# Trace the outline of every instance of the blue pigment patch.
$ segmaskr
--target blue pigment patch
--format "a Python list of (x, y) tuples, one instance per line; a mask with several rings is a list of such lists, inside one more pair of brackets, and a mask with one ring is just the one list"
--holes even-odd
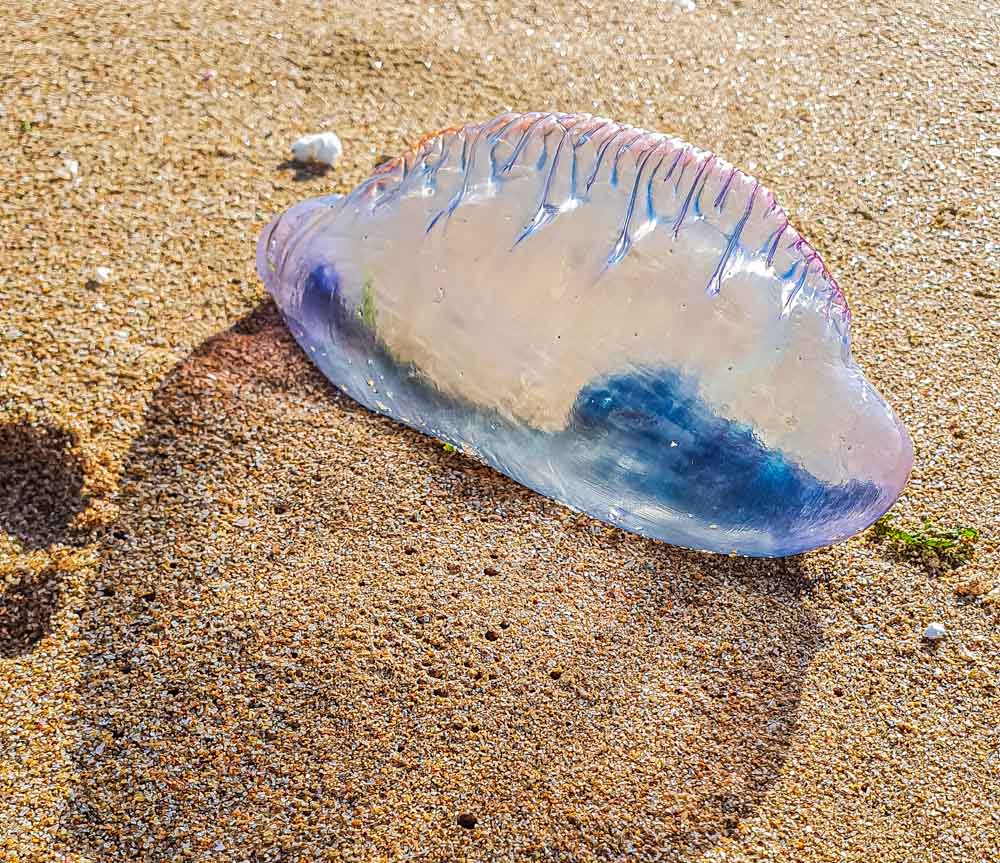
[(598, 480), (627, 494), (654, 500), (697, 519), (730, 530), (757, 529), (780, 535), (837, 517), (868, 510), (881, 494), (875, 483), (855, 481), (840, 485), (825, 484), (780, 452), (766, 448), (749, 427), (717, 415), (698, 397), (694, 385), (670, 370), (639, 370), (584, 387), (575, 404), (569, 431), (601, 444), (598, 451), (625, 454), (625, 460), (603, 455), (591, 465)]
[(364, 324), (360, 316), (347, 308), (341, 289), (341, 279), (335, 267), (330, 264), (322, 264), (313, 268), (304, 279), (300, 315), (307, 328), (322, 332), (328, 332), (335, 341), (342, 341), (356, 348), (375, 349), (377, 344), (372, 333)]
[(303, 281), (301, 303), (298, 315), (304, 323), (315, 321), (327, 322), (335, 308), (340, 307), (339, 297), (340, 293), (340, 278), (335, 268), (329, 264), (321, 264), (312, 269)]

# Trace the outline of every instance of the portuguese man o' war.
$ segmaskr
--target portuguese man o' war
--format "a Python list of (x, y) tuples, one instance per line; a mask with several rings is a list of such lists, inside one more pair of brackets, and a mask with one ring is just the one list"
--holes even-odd
[(908, 480), (912, 445), (903, 426), (852, 360), (846, 299), (819, 256), (791, 226), (769, 190), (719, 157), (669, 137), (583, 114), (513, 113), (429, 136), (401, 157), (383, 164), (349, 194), (307, 199), (271, 221), (258, 241), (257, 269), (300, 345), (331, 381), (360, 403), (472, 454), (525, 486), (626, 530), (696, 549), (756, 556), (786, 556), (840, 541), (870, 525), (892, 505)]

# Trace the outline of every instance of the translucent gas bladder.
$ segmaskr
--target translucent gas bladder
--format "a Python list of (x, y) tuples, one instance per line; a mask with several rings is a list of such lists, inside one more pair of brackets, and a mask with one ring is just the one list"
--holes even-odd
[(473, 454), (518, 482), (603, 520), (657, 539), (700, 549), (765, 556), (793, 554), (841, 540), (869, 525), (892, 505), (909, 476), (913, 451), (905, 429), (850, 357), (850, 314), (842, 292), (816, 252), (792, 228), (771, 194), (760, 183), (714, 155), (672, 138), (583, 114), (511, 114), (430, 136), (401, 157), (383, 165), (349, 194), (307, 200), (271, 221), (258, 243), (258, 271), (300, 344), (331, 381), (361, 403)]

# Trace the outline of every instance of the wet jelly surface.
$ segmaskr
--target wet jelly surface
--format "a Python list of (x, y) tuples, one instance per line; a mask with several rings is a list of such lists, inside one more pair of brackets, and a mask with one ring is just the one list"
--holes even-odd
[(271, 221), (258, 243), (258, 271), (300, 344), (331, 381), (366, 406), (461, 448), (530, 488), (626, 529), (687, 547), (752, 555), (789, 555), (839, 541), (868, 526), (893, 504), (909, 476), (913, 451), (906, 431), (850, 357), (850, 316), (843, 294), (815, 251), (799, 236), (765, 187), (717, 157), (674, 139), (587, 115), (511, 114), (428, 137), (412, 151), (382, 166), (350, 194), (307, 200)]

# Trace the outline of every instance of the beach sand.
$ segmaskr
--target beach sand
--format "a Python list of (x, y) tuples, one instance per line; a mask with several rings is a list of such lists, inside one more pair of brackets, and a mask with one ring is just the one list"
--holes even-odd
[[(226, 3), (64, 4), (46, 0), (0, 11), (0, 483), (0, 861), (366, 861), (371, 860), (1000, 861), (1000, 395), (1000, 204), (1000, 52), (988, 4), (905, 2), (887, 6), (807, 1), (793, 14), (766, 3), (414, 4)], [(380, 160), (435, 129), (507, 110), (583, 110), (680, 136), (761, 177), (837, 276), (854, 311), (854, 355), (909, 428), (917, 451), (913, 479), (893, 512), (902, 523), (972, 524), (983, 533), (971, 564), (941, 572), (897, 559), (869, 532), (836, 547), (780, 562), (701, 555), (623, 533), (538, 496), (432, 440), (363, 410), (327, 384), (292, 341), (253, 273), (254, 241), (269, 216), (304, 197), (352, 188)], [(334, 129), (345, 143), (343, 161), (324, 177), (286, 164), (290, 142), (317, 129)], [(931, 645), (921, 635), (933, 620), (949, 634)]]

